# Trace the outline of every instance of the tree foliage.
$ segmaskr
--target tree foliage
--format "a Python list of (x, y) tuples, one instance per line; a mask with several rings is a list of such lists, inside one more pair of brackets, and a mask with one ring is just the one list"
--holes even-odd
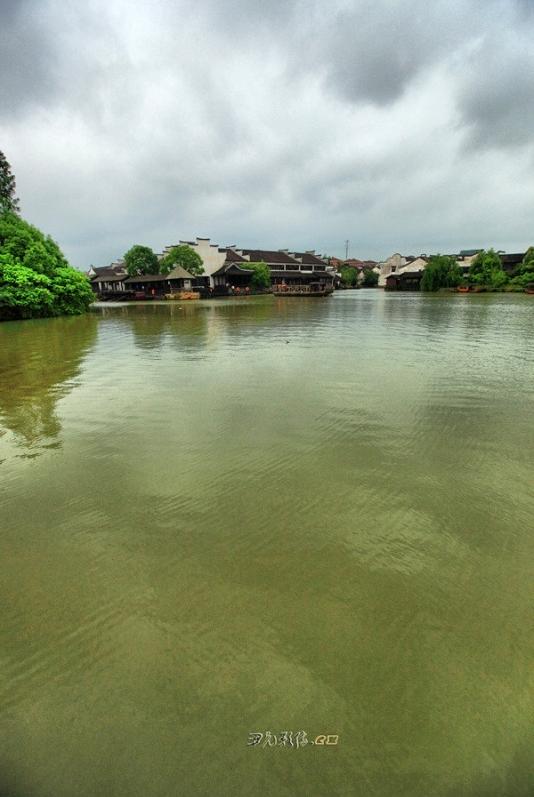
[(262, 261), (258, 262), (252, 262), (243, 264), (244, 268), (254, 271), (251, 280), (253, 288), (260, 290), (268, 288), (271, 283), (271, 275), (270, 270), (266, 263)]
[(7, 160), (3, 152), (0, 151), (0, 213), (13, 213), (18, 214), (19, 210), (19, 201), (15, 194), (16, 186), (15, 178), (11, 171), (10, 165)]
[(365, 287), (375, 287), (378, 285), (378, 281), (379, 277), (377, 273), (371, 269), (367, 268), (368, 269), (364, 269), (362, 285)]
[(422, 291), (436, 291), (442, 288), (456, 287), (460, 283), (463, 276), (454, 256), (438, 255), (431, 256), (424, 271), (420, 286)]
[(534, 246), (530, 246), (527, 250), (523, 259), (520, 269), (522, 273), (534, 271)]
[(481, 251), (472, 262), (469, 271), (469, 282), (480, 286), (490, 290), (499, 290), (507, 283), (508, 278), (502, 267), (502, 262), (498, 253), (493, 249)]
[(160, 263), (156, 255), (150, 247), (139, 245), (134, 245), (125, 253), (124, 258), (125, 265), (129, 276), (135, 276), (147, 274), (156, 274), (160, 273)]
[(49, 236), (45, 237), (39, 230), (11, 212), (0, 214), (0, 320), (76, 314), (84, 312), (93, 300), (94, 296), (87, 277), (69, 265), (58, 246)]
[(161, 269), (162, 273), (168, 273), (177, 266), (180, 266), (194, 276), (198, 276), (204, 273), (203, 263), (201, 258), (198, 253), (193, 250), (190, 246), (184, 244), (177, 246), (171, 248), (169, 252), (161, 262)]
[(353, 286), (357, 285), (358, 281), (358, 271), (354, 268), (346, 266), (348, 267), (342, 267), (340, 273), (342, 282), (348, 286)]
[(530, 247), (525, 254), (525, 255), (521, 264), (517, 270), (514, 276), (510, 281), (511, 285), (520, 288), (524, 288), (529, 284), (534, 282), (534, 247)]

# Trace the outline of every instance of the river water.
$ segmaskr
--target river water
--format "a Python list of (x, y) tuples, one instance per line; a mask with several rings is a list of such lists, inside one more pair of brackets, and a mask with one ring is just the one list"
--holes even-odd
[[(207, 302), (96, 307), (85, 317), (0, 324), (0, 794), (15, 797), (325, 796), (400, 797), (521, 797), (534, 794), (534, 298), (522, 295), (434, 296), (366, 291), (340, 293), (327, 299), (254, 298)], [(300, 730), (310, 742), (329, 733), (334, 744), (295, 744)]]

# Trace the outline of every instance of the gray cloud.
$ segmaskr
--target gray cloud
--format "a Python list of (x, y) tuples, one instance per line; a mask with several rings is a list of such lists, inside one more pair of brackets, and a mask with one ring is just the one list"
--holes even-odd
[(509, 249), (529, 244), (534, 206), (533, 123), (529, 110), (534, 100), (531, 1), (490, 0), (482, 5), (474, 0), (374, 0), (332, 0), (327, 4), (314, 0), (194, 0), (143, 2), (91, 0), (82, 5), (50, 0), (3, 1), (0, 6), (0, 69), (0, 146), (12, 163), (25, 216), (54, 235), (76, 266), (109, 262), (137, 241), (158, 249), (177, 239), (209, 234), (221, 243), (321, 249), (341, 253), (345, 237), (353, 240), (353, 253), (366, 257), (384, 256), (391, 250), (445, 250), (486, 243)]
[(522, 13), (527, 15), (534, 14), (534, 0), (515, 0), (515, 2)]
[(2, 0), (0, 7), (0, 113), (18, 113), (29, 105), (47, 102), (55, 89), (55, 77), (56, 55), (53, 45), (53, 38), (46, 22), (46, 16), (32, 0)]
[(369, 3), (357, 2), (339, 11), (326, 24), (327, 38), (322, 40), (328, 51), (327, 72), (329, 81), (347, 99), (354, 102), (363, 99), (380, 105), (390, 103), (398, 99), (416, 77), (441, 60), (464, 40), (466, 18), (469, 14), (471, 3), (436, 0), (431, 4), (423, 0), (377, 0), (370, 9)]
[[(458, 105), (463, 123), (467, 128), (469, 146), (472, 150), (488, 147), (509, 149), (525, 145), (531, 145), (534, 135), (534, 54), (532, 47), (534, 32), (534, 14), (523, 20), (516, 28), (490, 31), (485, 34), (464, 65), (458, 91)], [(526, 9), (527, 3), (519, 1)], [(528, 7), (532, 11), (532, 2)]]

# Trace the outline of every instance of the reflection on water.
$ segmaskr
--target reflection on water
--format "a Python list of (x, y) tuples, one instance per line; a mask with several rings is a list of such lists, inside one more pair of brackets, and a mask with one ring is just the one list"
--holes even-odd
[[(8, 325), (10, 346), (10, 403), (1, 397), (2, 424), (17, 434), (5, 434), (0, 537), (0, 777), (24, 795), (255, 795), (376, 795), (380, 797), (521, 797), (531, 796), (534, 700), (533, 557), (532, 518), (534, 514), (533, 360), (534, 304), (527, 296), (430, 296), (358, 291), (323, 300), (266, 298), (96, 308), (90, 317), (70, 320), (62, 336), (57, 321)], [(304, 729), (308, 734), (339, 733), (340, 743), (335, 749), (246, 749), (248, 733)], [(10, 453), (31, 453), (51, 438), (28, 421), (27, 401), (38, 419), (56, 417), (63, 445), (29, 461), (11, 458)], [(31, 371), (22, 368), (23, 352), (30, 352)], [(51, 357), (47, 338), (61, 355)]]
[(13, 322), (0, 325), (0, 430), (13, 432), (26, 457), (36, 456), (46, 448), (54, 448), (61, 445), (60, 437), (61, 425), (56, 413), (56, 404), (76, 386), (84, 358), (95, 343), (98, 323), (94, 316), (88, 315), (81, 318), (65, 318), (18, 323)]

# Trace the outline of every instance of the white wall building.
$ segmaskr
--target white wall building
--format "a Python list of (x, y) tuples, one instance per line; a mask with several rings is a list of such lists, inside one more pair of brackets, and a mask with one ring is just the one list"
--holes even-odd
[(212, 244), (209, 238), (197, 238), (194, 242), (180, 240), (178, 244), (165, 247), (160, 257), (164, 257), (173, 247), (181, 245), (187, 245), (200, 256), (203, 264), (204, 272), (203, 277), (207, 277), (209, 281), (209, 285), (213, 287), (213, 281), (212, 274), (220, 269), (226, 261), (226, 248), (220, 248), (218, 244)]
[(407, 263), (407, 259), (398, 253), (395, 253), (379, 264), (379, 276), (378, 287), (385, 287), (387, 278), (390, 274), (395, 273)]
[(395, 273), (399, 274), (406, 273), (411, 273), (424, 271), (428, 262), (426, 258), (419, 257), (412, 260), (406, 262), (406, 264), (397, 269)]

